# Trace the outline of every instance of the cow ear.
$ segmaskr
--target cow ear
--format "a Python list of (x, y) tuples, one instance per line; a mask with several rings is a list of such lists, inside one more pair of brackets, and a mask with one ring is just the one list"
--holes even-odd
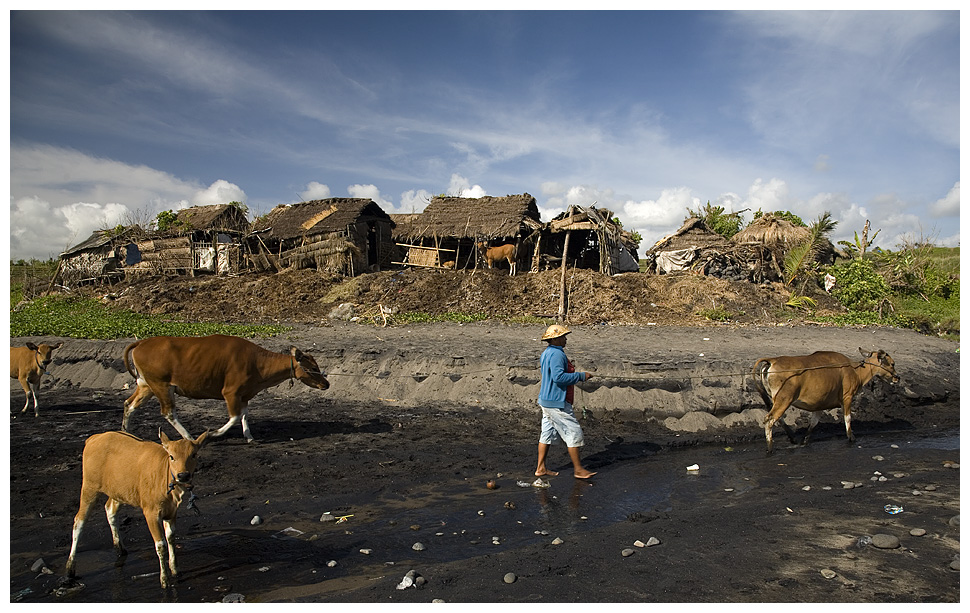
[(864, 350), (860, 347), (859, 350), (860, 354), (865, 357), (869, 357), (871, 354), (871, 352), (868, 352)]
[(159, 429), (159, 438), (163, 446), (169, 444), (170, 440), (165, 434), (161, 427)]
[(194, 442), (196, 446), (201, 447), (207, 443), (209, 434), (209, 430), (204, 431)]
[(38, 349), (37, 345), (32, 342), (26, 342), (25, 346), (29, 349), (33, 351), (37, 351)]
[(58, 342), (57, 344), (52, 347), (52, 349), (58, 349), (58, 348), (62, 347), (63, 343), (64, 342)]

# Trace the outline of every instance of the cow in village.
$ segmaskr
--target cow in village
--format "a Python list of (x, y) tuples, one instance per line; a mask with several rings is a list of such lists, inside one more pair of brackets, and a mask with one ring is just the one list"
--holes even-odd
[(137, 381), (136, 389), (124, 404), (122, 430), (128, 431), (130, 416), (146, 399), (156, 396), (160, 402), (162, 414), (185, 439), (193, 438), (177, 419), (174, 404), (174, 394), (197, 399), (225, 399), (229, 417), (225, 425), (212, 433), (212, 437), (221, 437), (239, 421), (247, 442), (255, 442), (248, 424), (248, 403), (259, 392), (293, 378), (312, 388), (327, 390), (330, 384), (312, 356), (292, 346), (288, 353), (278, 353), (267, 350), (245, 339), (220, 334), (204, 337), (177, 337), (161, 336), (144, 339), (128, 345), (124, 352), (125, 367)]
[(867, 352), (860, 348), (860, 352), (865, 358), (860, 362), (854, 362), (841, 353), (821, 351), (805, 356), (787, 356), (758, 359), (753, 366), (754, 383), (769, 413), (764, 417), (764, 424), (768, 455), (772, 452), (772, 428), (779, 420), (792, 444), (797, 444), (791, 428), (780, 418), (790, 406), (811, 412), (811, 421), (802, 443), (807, 444), (812, 431), (820, 420), (817, 412), (842, 407), (847, 437), (850, 443), (855, 440), (851, 427), (851, 405), (853, 396), (876, 375), (894, 384), (899, 381), (894, 361), (884, 350)]
[(66, 565), (67, 577), (75, 578), (76, 556), (79, 539), (87, 518), (100, 494), (108, 495), (105, 510), (115, 550), (120, 561), (127, 555), (118, 527), (117, 514), (122, 503), (141, 508), (148, 525), (159, 561), (161, 588), (169, 587), (178, 577), (173, 539), (178, 507), (188, 496), (188, 506), (193, 506), (192, 477), (197, 465), (197, 454), (207, 440), (208, 431), (194, 439), (171, 440), (159, 429), (160, 444), (143, 440), (125, 432), (105, 432), (91, 436), (86, 441), (82, 457), (82, 481), (79, 510), (74, 519), (70, 552)]
[(516, 271), (517, 251), (517, 246), (514, 244), (506, 244), (494, 247), (488, 247), (487, 242), (479, 242), (478, 246), (481, 257), (485, 260), (489, 269), (494, 268), (494, 264), (502, 260), (507, 260), (510, 266), (510, 276), (515, 275)]
[(63, 343), (59, 342), (53, 345), (43, 344), (38, 345), (27, 341), (26, 346), (10, 347), (10, 367), (11, 377), (18, 379), (26, 395), (26, 401), (21, 413), (26, 413), (33, 397), (35, 417), (39, 417), (38, 407), (39, 403), (38, 396), (42, 375), (47, 374), (47, 369), (51, 362), (53, 351), (61, 347)]

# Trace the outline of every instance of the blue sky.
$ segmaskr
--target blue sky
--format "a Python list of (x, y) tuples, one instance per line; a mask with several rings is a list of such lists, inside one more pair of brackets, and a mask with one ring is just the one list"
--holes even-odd
[(609, 208), (643, 239), (640, 252), (681, 225), (690, 209), (711, 202), (732, 211), (790, 210), (809, 222), (828, 210), (839, 223), (833, 239), (850, 239), (869, 219), (882, 247), (894, 248), (904, 239), (929, 239), (949, 247), (959, 245), (959, 12), (721, 11), (456, 12), (23, 12), (10, 12), (10, 257), (46, 259), (85, 239), (96, 229), (152, 219), (162, 210), (237, 200), (247, 204), (252, 215), (264, 214), (278, 204), (334, 196), (371, 197), (389, 213), (421, 211), (432, 195), (498, 196), (527, 192), (535, 196), (546, 221), (572, 203)]

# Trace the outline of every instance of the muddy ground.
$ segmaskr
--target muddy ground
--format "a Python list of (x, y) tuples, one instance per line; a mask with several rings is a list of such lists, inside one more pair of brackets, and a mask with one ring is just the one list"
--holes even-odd
[[(98, 512), (88, 524), (78, 553), (78, 584), (62, 580), (80, 484), (82, 443), (90, 434), (119, 428), (130, 376), (122, 369), (121, 352), (129, 339), (98, 341), (63, 340), (42, 390), (41, 417), (20, 414), (24, 395), (12, 381), (10, 433), (10, 600), (18, 602), (433, 602), (903, 602), (959, 602), (959, 471), (959, 345), (908, 330), (777, 325), (779, 321), (707, 326), (577, 323), (566, 349), (580, 369), (596, 373), (576, 396), (585, 434), (584, 461), (597, 475), (589, 482), (571, 478), (564, 447), (553, 447), (549, 466), (563, 471), (544, 488), (518, 486), (533, 482), (539, 417), (535, 404), (542, 325), (489, 323), (387, 326), (331, 322), (315, 315), (285, 335), (256, 342), (280, 351), (293, 344), (314, 354), (333, 384), (326, 392), (286, 383), (262, 393), (251, 403), (251, 428), (259, 444), (246, 444), (239, 427), (204, 448), (194, 483), (201, 515), (182, 509), (177, 531), (180, 580), (176, 589), (159, 589), (157, 562), (141, 512), (126, 507), (123, 531), (130, 554), (116, 567), (107, 524)], [(853, 424), (858, 441), (848, 444), (840, 419), (825, 417), (808, 446), (791, 445), (779, 427), (774, 454), (766, 457), (760, 402), (746, 374), (757, 357), (836, 349), (855, 358), (859, 348), (887, 350), (903, 380), (893, 387), (878, 380), (859, 394)], [(221, 402), (179, 399), (179, 417), (194, 435), (223, 424), (227, 416)], [(175, 437), (153, 400), (131, 418), (134, 434), (156, 440), (159, 426)], [(880, 550), (864, 540), (879, 533), (899, 537), (900, 547)], [(396, 588), (412, 568), (424, 581), (420, 587)], [(791, 410), (788, 421), (804, 431), (806, 414)], [(886, 504), (904, 508), (898, 515), (885, 512)], [(346, 521), (320, 521), (327, 512)]]

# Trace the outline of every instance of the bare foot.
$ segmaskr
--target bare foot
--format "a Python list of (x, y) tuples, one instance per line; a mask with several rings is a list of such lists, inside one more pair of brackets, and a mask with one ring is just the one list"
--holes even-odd
[(535, 476), (539, 477), (544, 476), (557, 476), (559, 473), (555, 471), (544, 469), (545, 470), (535, 472)]
[(588, 479), (598, 473), (585, 470), (582, 472), (575, 472), (573, 477), (580, 479)]

